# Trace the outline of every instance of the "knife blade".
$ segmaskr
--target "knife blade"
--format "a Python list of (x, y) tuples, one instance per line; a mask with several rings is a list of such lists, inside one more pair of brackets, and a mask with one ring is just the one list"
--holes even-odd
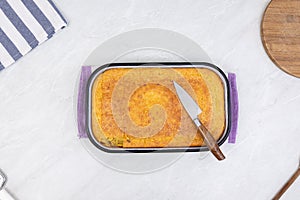
[(224, 160), (225, 158), (224, 154), (223, 154), (218, 145), (216, 141), (212, 135), (207, 129), (201, 122), (198, 118), (198, 116), (202, 111), (200, 107), (199, 106), (189, 94), (186, 90), (181, 87), (177, 82), (173, 81), (174, 86), (178, 97), (181, 103), (186, 111), (197, 127), (204, 140), (204, 141), (208, 148), (215, 157), (219, 160)]

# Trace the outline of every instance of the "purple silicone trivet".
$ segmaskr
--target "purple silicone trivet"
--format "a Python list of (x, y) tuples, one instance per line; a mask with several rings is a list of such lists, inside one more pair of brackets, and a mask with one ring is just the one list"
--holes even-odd
[(86, 138), (88, 137), (86, 131), (86, 118), (85, 114), (86, 98), (86, 86), (88, 79), (92, 72), (91, 70), (91, 66), (83, 66), (82, 69), (80, 79), (78, 95), (77, 112), (78, 133), (78, 137), (81, 138)]
[(233, 145), (236, 141), (237, 130), (238, 122), (238, 113), (239, 109), (238, 98), (237, 86), (236, 81), (236, 75), (233, 73), (228, 73), (228, 77), (230, 88), (230, 97), (231, 121), (231, 128), (228, 140), (228, 143), (233, 143)]

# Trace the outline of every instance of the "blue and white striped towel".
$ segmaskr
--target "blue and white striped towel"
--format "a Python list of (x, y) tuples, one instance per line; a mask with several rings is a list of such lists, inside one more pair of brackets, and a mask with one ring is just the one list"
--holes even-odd
[(52, 1), (53, 0), (0, 0), (0, 70), (1, 70), (10, 65), (16, 61), (43, 42), (50, 38), (59, 30), (65, 27), (67, 23), (66, 21)]

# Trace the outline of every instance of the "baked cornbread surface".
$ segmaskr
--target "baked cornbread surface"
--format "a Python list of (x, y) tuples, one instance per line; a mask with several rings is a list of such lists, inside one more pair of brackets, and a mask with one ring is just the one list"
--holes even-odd
[(202, 113), (198, 116), (203, 123), (217, 140), (223, 135), (225, 127), (225, 115), (224, 88), (222, 81), (218, 75), (212, 70), (203, 68), (115, 68), (108, 69), (99, 75), (94, 82), (92, 89), (92, 133), (95, 139), (103, 145), (108, 147), (139, 148), (187, 147), (192, 146), (204, 146), (203, 139), (195, 126), (183, 108), (177, 96), (173, 85), (173, 81), (177, 82), (187, 90), (202, 109)]

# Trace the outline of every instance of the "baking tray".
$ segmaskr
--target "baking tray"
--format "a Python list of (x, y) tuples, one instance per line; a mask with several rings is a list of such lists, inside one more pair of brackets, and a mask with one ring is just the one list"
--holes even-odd
[(217, 142), (220, 147), (227, 139), (231, 128), (231, 123), (230, 94), (229, 83), (227, 77), (223, 71), (219, 68), (213, 64), (204, 62), (168, 62), (154, 63), (150, 62), (148, 63), (112, 63), (106, 64), (96, 69), (91, 75), (88, 80), (86, 90), (86, 131), (89, 139), (92, 144), (99, 149), (106, 152), (111, 153), (133, 153), (166, 152), (191, 152), (208, 151), (209, 149), (205, 146), (179, 147), (174, 147), (152, 148), (147, 147), (139, 148), (132, 148), (110, 147), (104, 145), (97, 141), (93, 134), (92, 125), (92, 90), (93, 84), (97, 77), (104, 72), (109, 69), (122, 68), (182, 68), (204, 68), (209, 69), (215, 72), (219, 76), (223, 83), (224, 88), (225, 116), (225, 127), (224, 131), (222, 135)]

